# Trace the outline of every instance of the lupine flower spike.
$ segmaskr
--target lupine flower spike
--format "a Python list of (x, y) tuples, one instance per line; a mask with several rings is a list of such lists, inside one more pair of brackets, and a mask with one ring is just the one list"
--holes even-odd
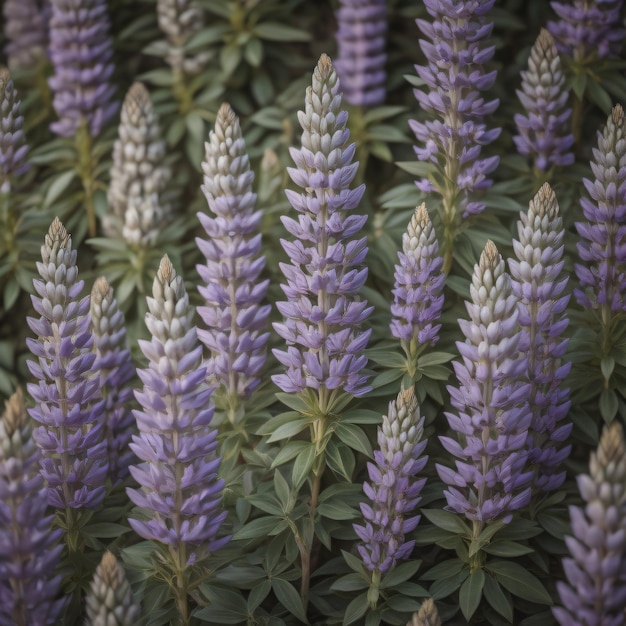
[(528, 213), (522, 213), (518, 225), (518, 240), (513, 241), (516, 259), (509, 260), (513, 291), (519, 302), (519, 318), (522, 331), (519, 348), (528, 358), (528, 375), (530, 382), (529, 401), (532, 417), (528, 443), (529, 453), (528, 464), (535, 468), (533, 488), (539, 493), (559, 488), (565, 479), (565, 472), (562, 468), (563, 461), (568, 457), (572, 446), (564, 445), (572, 429), (572, 423), (562, 424), (570, 409), (569, 390), (562, 387), (572, 364), (564, 361), (569, 339), (562, 337), (569, 322), (565, 313), (570, 297), (565, 291), (569, 279), (563, 269), (564, 230), (556, 197), (550, 186), (546, 182), (530, 203)]
[(442, 258), (439, 254), (439, 247), (434, 228), (424, 203), (415, 212), (402, 239), (403, 251), (398, 253), (399, 263), (395, 266), (393, 295), (395, 300), (391, 306), (392, 320), (390, 326), (392, 335), (400, 340), (409, 360), (410, 365), (415, 366), (420, 352), (428, 346), (433, 346), (439, 339), (438, 334), (441, 324), (437, 323), (441, 314), (444, 298), (442, 293), (445, 281)]
[(93, 341), (90, 330), (89, 297), (80, 298), (84, 282), (78, 279), (78, 269), (76, 265), (76, 251), (72, 250), (71, 238), (57, 217), (51, 225), (42, 248), (42, 261), (36, 264), (41, 278), (33, 281), (37, 296), (31, 296), (33, 306), (40, 318), (28, 317), (27, 322), (36, 339), (27, 338), (27, 345), (36, 360), (27, 361), (30, 372), (39, 382), (26, 386), (36, 404), (29, 412), (38, 425), (33, 432), (33, 437), (43, 454), (41, 470), (47, 485), (49, 504), (57, 508), (74, 509), (97, 507), (104, 499), (108, 465), (102, 416), (103, 402), (99, 393), (100, 378), (93, 375), (96, 356), (92, 349)]
[(86, 597), (87, 626), (135, 626), (141, 615), (140, 606), (134, 601), (131, 589), (123, 568), (112, 553), (107, 551), (103, 556), (96, 570), (90, 586), (90, 590)]
[(488, 241), (475, 268), (470, 289), (471, 301), (466, 303), (470, 320), (458, 320), (466, 341), (456, 343), (463, 360), (453, 364), (460, 387), (448, 387), (455, 413), (445, 413), (450, 427), (458, 437), (440, 437), (443, 446), (456, 460), (456, 470), (437, 464), (438, 476), (449, 486), (444, 493), (450, 509), (465, 516), (474, 523), (474, 530), (479, 533), (485, 523), (495, 520), (510, 521), (514, 511), (528, 504), (531, 495), (530, 484), (532, 473), (526, 469), (527, 456), (526, 445), (532, 414), (528, 406), (529, 384), (525, 381), (528, 359), (519, 355), (521, 336), (518, 319), (517, 299), (512, 291), (510, 277), (505, 271), (505, 265), (494, 244)]
[(205, 146), (204, 177), (203, 191), (213, 216), (199, 212), (198, 217), (206, 233), (206, 239), (196, 238), (196, 244), (206, 259), (206, 264), (198, 265), (197, 270), (204, 284), (197, 288), (205, 303), (197, 309), (204, 323), (204, 328), (198, 330), (199, 339), (210, 349), (210, 359), (206, 362), (210, 383), (222, 386), (217, 392), (225, 391), (230, 408), (238, 405), (238, 399), (248, 398), (261, 382), (261, 372), (266, 360), (266, 345), (269, 337), (268, 320), (271, 306), (262, 304), (267, 291), (269, 280), (261, 280), (260, 276), (265, 264), (265, 258), (261, 251), (260, 225), (262, 212), (255, 210), (256, 195), (252, 190), (253, 175), (237, 117), (229, 105), (223, 104), (219, 109), (215, 126)]
[(32, 68), (38, 64), (46, 58), (46, 50), (48, 43), (47, 12), (44, 7), (44, 2), (37, 0), (6, 0), (3, 4), (4, 26), (4, 34), (7, 42), (4, 50), (10, 69), (21, 68)]
[(29, 168), (25, 160), (28, 152), (23, 130), (23, 117), (20, 113), (20, 101), (17, 96), (17, 92), (12, 81), (8, 70), (0, 66), (0, 193), (10, 191), (12, 176), (21, 174)]
[(43, 478), (39, 471), (40, 452), (32, 440), (22, 393), (18, 390), (7, 402), (4, 416), (0, 421), (0, 624), (16, 626), (45, 626), (55, 623), (64, 605), (64, 599), (57, 599), (61, 586), (61, 577), (53, 573), (59, 563), (63, 547), (61, 542), (62, 530), (51, 528), (54, 515), (47, 515), (47, 496)]
[(626, 449), (622, 426), (615, 422), (604, 428), (597, 452), (591, 454), (589, 475), (580, 474), (577, 479), (580, 493), (585, 503), (584, 509), (576, 506), (570, 507), (570, 513), (572, 536), (566, 537), (566, 544), (571, 556), (563, 559), (563, 566), (567, 581), (556, 584), (563, 606), (553, 608), (554, 615), (562, 626), (623, 626), (626, 622), (626, 508)]
[(122, 109), (118, 137), (114, 145), (110, 184), (108, 190), (109, 215), (103, 220), (104, 231), (108, 236), (124, 238), (129, 244), (142, 248), (153, 246), (168, 217), (169, 207), (163, 200), (163, 195), (171, 176), (170, 169), (163, 163), (166, 150), (165, 142), (161, 137), (157, 115), (154, 111), (148, 91), (142, 83), (134, 83), (126, 95)]
[(354, 524), (355, 531), (363, 542), (358, 548), (366, 567), (380, 577), (395, 567), (396, 563), (409, 557), (415, 542), (404, 537), (418, 525), (420, 518), (415, 512), (426, 479), (417, 479), (416, 475), (423, 470), (428, 458), (423, 453), (428, 441), (422, 441), (424, 423), (413, 388), (399, 392), (396, 401), (390, 402), (388, 415), (383, 417), (383, 424), (378, 430), (378, 449), (374, 454), (375, 463), (368, 463), (369, 483), (364, 483), (364, 491), (370, 502), (360, 504), (365, 526)]
[(287, 169), (291, 178), (303, 191), (286, 191), (290, 203), (299, 214), (298, 219), (282, 216), (282, 223), (296, 241), (280, 240), (292, 263), (279, 264), (288, 282), (282, 288), (288, 300), (276, 304), (286, 321), (274, 324), (275, 331), (288, 343), (288, 350), (274, 350), (275, 357), (287, 368), (286, 373), (273, 376), (273, 381), (286, 393), (299, 393), (309, 388), (317, 391), (321, 413), (326, 414), (342, 390), (357, 397), (369, 391), (368, 376), (362, 372), (368, 360), (363, 353), (372, 330), (361, 330), (361, 325), (373, 309), (356, 296), (367, 278), (367, 269), (362, 266), (367, 252), (366, 238), (351, 239), (364, 227), (367, 216), (350, 214), (358, 205), (364, 191), (363, 185), (351, 190), (349, 186), (357, 171), (358, 163), (351, 163), (356, 144), (348, 144), (347, 112), (342, 111), (339, 81), (329, 56), (322, 55), (314, 72), (312, 86), (307, 89), (304, 112), (299, 112), (299, 120), (303, 129), (301, 150), (291, 149), (290, 153), (297, 167)]
[(341, 81), (345, 102), (351, 105), (369, 107), (383, 104), (386, 97), (386, 74), (385, 70), (386, 56), (385, 52), (387, 24), (386, 13), (386, 0), (341, 0), (336, 15), (338, 27), (336, 36), (338, 54), (334, 64)]
[(483, 45), (493, 27), (487, 16), (496, 0), (424, 0), (425, 8), (434, 21), (418, 19), (417, 25), (427, 39), (420, 40), (420, 46), (428, 62), (427, 66), (416, 66), (417, 75), (425, 82), (427, 90), (415, 89), (414, 93), (420, 108), (435, 115), (440, 119), (423, 122), (412, 120), (410, 125), (419, 143), (415, 150), (419, 160), (434, 163), (437, 167), (439, 184), (427, 178), (416, 183), (423, 192), (435, 192), (442, 196), (445, 237), (445, 273), (449, 271), (452, 260), (452, 245), (463, 219), (481, 213), (486, 205), (475, 195), (491, 186), (492, 182), (487, 176), (497, 168), (499, 156), (480, 157), (482, 147), (496, 139), (501, 129), (488, 129), (484, 118), (493, 113), (500, 103), (497, 99), (486, 102), (480, 94), (492, 86), (496, 78), (496, 71), (487, 72), (482, 68), (493, 56), (495, 47)]
[(519, 134), (513, 138), (519, 153), (531, 157), (536, 168), (543, 172), (554, 166), (566, 166), (574, 163), (574, 154), (571, 149), (574, 143), (574, 137), (570, 131), (569, 122), (572, 111), (567, 105), (569, 91), (565, 89), (565, 78), (562, 72), (560, 60), (554, 40), (547, 30), (542, 29), (532, 49), (527, 70), (521, 72), (522, 81), (520, 90), (516, 91), (526, 114), (515, 114), (514, 119)]
[(422, 604), (419, 611), (413, 614), (412, 620), (407, 623), (406, 626), (441, 626), (442, 623), (436, 606), (432, 598), (427, 598)]
[(114, 486), (122, 481), (129, 473), (128, 467), (135, 457), (128, 447), (132, 434), (132, 428), (135, 423), (130, 407), (133, 393), (130, 381), (134, 378), (135, 372), (127, 342), (124, 315), (119, 309), (112, 289), (104, 276), (95, 281), (91, 294), (90, 310), (91, 316), (91, 328), (94, 339), (94, 350), (97, 356), (94, 365), (94, 370), (99, 372), (101, 393), (104, 399), (103, 411), (109, 462), (109, 474)]
[(177, 551), (181, 563), (185, 564), (190, 559), (200, 560), (226, 543), (229, 538), (216, 538), (227, 513), (221, 509), (223, 482), (217, 475), (220, 460), (216, 453), (218, 433), (210, 427), (214, 409), (211, 403), (211, 389), (206, 383), (206, 370), (202, 365), (202, 345), (197, 341), (196, 327), (192, 324), (193, 314), (181, 277), (177, 275), (167, 255), (162, 260), (153, 285), (153, 297), (147, 299), (149, 311), (146, 315), (146, 324), (152, 336), (150, 341), (140, 340), (140, 347), (148, 361), (148, 367), (137, 372), (143, 383), (143, 389), (134, 393), (142, 409), (134, 411), (139, 431), (130, 447), (142, 463), (129, 468), (140, 489), (127, 489), (128, 496), (143, 512), (144, 519), (133, 518), (129, 520), (133, 529), (143, 538), (160, 542)]
[[(113, 48), (109, 33), (109, 20), (105, 0), (51, 0), (50, 37), (49, 52), (55, 74), (48, 80), (54, 93), (53, 105), (59, 119), (51, 124), (51, 130), (59, 136), (72, 138), (82, 124), (87, 127), (91, 136), (96, 137), (119, 108), (119, 103), (114, 100), (115, 87), (109, 82), (114, 70), (112, 62)], [(78, 40), (82, 45), (75, 45)]]

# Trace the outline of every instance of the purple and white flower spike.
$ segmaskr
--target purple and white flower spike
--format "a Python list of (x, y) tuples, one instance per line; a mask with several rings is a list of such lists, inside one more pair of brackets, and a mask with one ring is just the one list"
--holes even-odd
[(6, 0), (3, 4), (4, 28), (4, 34), (7, 42), (4, 49), (8, 65), (11, 70), (18, 68), (33, 68), (46, 59), (48, 42), (48, 8), (45, 0)]

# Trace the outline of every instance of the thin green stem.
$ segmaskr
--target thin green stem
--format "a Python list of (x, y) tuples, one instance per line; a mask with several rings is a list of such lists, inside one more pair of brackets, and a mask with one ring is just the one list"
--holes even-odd
[(95, 237), (97, 233), (97, 225), (94, 201), (94, 195), (97, 185), (94, 174), (96, 164), (92, 155), (92, 139), (87, 125), (83, 122), (76, 135), (76, 144), (78, 155), (78, 172), (83, 186), (85, 206), (87, 211), (88, 231), (90, 237)]

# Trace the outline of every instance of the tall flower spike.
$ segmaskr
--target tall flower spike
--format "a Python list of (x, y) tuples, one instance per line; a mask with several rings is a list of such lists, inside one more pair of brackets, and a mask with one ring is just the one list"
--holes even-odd
[(22, 393), (18, 389), (7, 402), (5, 414), (0, 421), (0, 624), (20, 626), (46, 626), (55, 622), (61, 611), (64, 603), (63, 599), (57, 599), (61, 586), (61, 577), (53, 573), (59, 563), (63, 547), (61, 541), (62, 529), (51, 529), (54, 515), (46, 515), (47, 505), (46, 489), (39, 468), (40, 452), (32, 440)]
[(405, 535), (416, 527), (421, 515), (414, 515), (426, 479), (415, 480), (416, 475), (423, 469), (428, 459), (423, 453), (428, 441), (421, 441), (423, 434), (424, 418), (421, 414), (413, 388), (400, 391), (395, 401), (390, 402), (388, 416), (383, 416), (383, 424), (378, 430), (378, 450), (374, 452), (375, 463), (368, 463), (368, 472), (371, 483), (364, 482), (364, 491), (371, 503), (360, 503), (365, 526), (354, 524), (354, 529), (363, 542), (358, 548), (364, 563), (370, 571), (384, 574), (395, 567), (397, 561), (410, 557), (415, 541), (405, 541)]
[(436, 164), (443, 178), (440, 188), (435, 188), (429, 179), (418, 181), (418, 187), (425, 192), (436, 191), (443, 196), (445, 230), (454, 230), (462, 218), (481, 213), (485, 205), (473, 197), (474, 193), (488, 188), (493, 182), (486, 176), (496, 169), (500, 158), (496, 156), (480, 158), (481, 147), (498, 138), (501, 129), (488, 130), (484, 120), (494, 112), (500, 103), (497, 99), (486, 102), (479, 92), (489, 89), (496, 79), (496, 71), (485, 72), (482, 66), (494, 56), (494, 46), (485, 46), (483, 42), (491, 33), (492, 25), (487, 16), (496, 0), (424, 0), (425, 9), (433, 19), (432, 23), (422, 19), (417, 19), (417, 25), (427, 39), (420, 41), (420, 46), (428, 62), (427, 66), (416, 66), (416, 70), (428, 90), (415, 89), (414, 94), (422, 110), (436, 114), (439, 120), (422, 122), (413, 120), (409, 123), (420, 145), (415, 148), (418, 159)]
[(565, 88), (565, 78), (562, 72), (559, 55), (553, 38), (547, 30), (542, 29), (531, 51), (527, 70), (521, 72), (522, 81), (520, 90), (515, 91), (527, 115), (515, 114), (514, 119), (519, 134), (513, 138), (519, 153), (533, 157), (535, 167), (544, 172), (553, 166), (565, 166), (574, 163), (574, 154), (571, 150), (574, 143), (574, 137), (570, 131), (569, 120), (572, 110), (567, 104), (569, 93)]
[(54, 93), (53, 105), (59, 119), (50, 126), (52, 131), (62, 137), (73, 137), (81, 125), (86, 125), (92, 137), (98, 136), (108, 121), (118, 111), (119, 103), (114, 101), (115, 89), (109, 81), (115, 69), (112, 63), (113, 49), (110, 35), (106, 0), (50, 0), (51, 6), (49, 55), (54, 69), (54, 75), (48, 81)]
[(224, 482), (217, 477), (220, 460), (216, 453), (218, 432), (209, 426), (213, 415), (211, 399), (212, 390), (206, 383), (206, 370), (202, 365), (202, 349), (192, 322), (194, 312), (191, 306), (181, 277), (177, 275), (168, 257), (164, 255), (153, 285), (153, 298), (147, 298), (149, 311), (146, 315), (146, 324), (152, 336), (150, 341), (141, 340), (139, 344), (148, 362), (148, 369), (138, 369), (138, 374), (143, 383), (143, 390), (134, 393), (142, 409), (134, 411), (140, 436), (133, 436), (132, 450), (143, 463), (130, 467), (131, 474), (142, 489), (126, 489), (130, 498), (149, 520), (129, 519), (132, 528), (143, 538), (157, 541), (184, 552), (187, 546), (197, 546), (196, 553), (197, 560), (225, 544), (229, 538), (216, 539), (226, 515), (220, 508)]
[(125, 318), (119, 308), (112, 289), (104, 277), (99, 277), (92, 288), (90, 305), (91, 327), (94, 339), (94, 349), (97, 358), (94, 363), (94, 370), (99, 372), (101, 394), (104, 399), (103, 411), (109, 462), (109, 475), (114, 485), (120, 483), (129, 473), (128, 467), (134, 458), (129, 446), (135, 421), (130, 408), (133, 392), (130, 382), (134, 377), (135, 371), (126, 339)]
[(47, 11), (42, 0), (6, 0), (3, 4), (4, 26), (4, 34), (7, 41), (4, 49), (8, 63), (9, 69), (24, 68), (32, 68), (46, 59), (46, 50), (48, 43)]
[(530, 382), (529, 402), (532, 415), (528, 444), (529, 453), (528, 464), (535, 467), (533, 488), (539, 493), (559, 488), (564, 481), (566, 473), (562, 468), (563, 461), (569, 456), (571, 445), (565, 445), (572, 428), (572, 423), (561, 424), (570, 409), (569, 390), (561, 387), (571, 368), (571, 363), (563, 362), (569, 339), (562, 337), (569, 322), (565, 312), (569, 301), (569, 293), (564, 293), (569, 278), (563, 270), (564, 230), (556, 197), (547, 182), (530, 202), (528, 212), (521, 214), (518, 223), (518, 240), (512, 241), (517, 260), (509, 259), (513, 291), (519, 302), (519, 318), (522, 331), (519, 348), (522, 353), (528, 356), (528, 374)]
[(567, 3), (552, 1), (550, 5), (560, 19), (556, 21), (548, 21), (547, 27), (553, 36), (559, 51), (578, 61), (582, 61), (593, 55), (601, 58), (618, 55), (626, 32), (621, 26), (621, 11), (624, 0), (571, 0)]
[(432, 598), (427, 598), (422, 604), (419, 611), (414, 613), (412, 620), (408, 622), (406, 626), (441, 626), (442, 624), (437, 608)]
[(579, 475), (577, 479), (580, 493), (585, 503), (585, 509), (571, 505), (570, 512), (572, 535), (565, 539), (571, 557), (563, 558), (563, 567), (568, 582), (556, 583), (563, 607), (553, 607), (553, 613), (562, 626), (623, 626), (626, 622), (626, 508), (626, 449), (622, 426), (615, 422), (605, 427), (596, 453), (591, 454), (589, 475)]
[(358, 397), (368, 391), (367, 376), (362, 371), (368, 362), (363, 353), (372, 330), (361, 330), (361, 325), (374, 309), (356, 295), (367, 278), (367, 269), (362, 265), (367, 252), (367, 237), (351, 240), (364, 227), (367, 217), (350, 214), (358, 205), (365, 189), (364, 184), (351, 190), (349, 186), (357, 171), (358, 163), (351, 163), (355, 152), (355, 144), (348, 144), (347, 112), (342, 110), (339, 80), (329, 57), (322, 54), (313, 75), (312, 85), (306, 89), (305, 111), (298, 114), (303, 131), (301, 150), (291, 148), (290, 153), (297, 167), (288, 169), (288, 174), (304, 192), (286, 191), (289, 202), (299, 214), (298, 219), (282, 217), (282, 222), (295, 241), (280, 240), (292, 264), (281, 263), (280, 267), (288, 283), (281, 286), (288, 300), (276, 304), (286, 321), (274, 324), (275, 331), (288, 343), (288, 351), (274, 350), (275, 357), (287, 368), (286, 373), (273, 376), (273, 381), (286, 393), (302, 392), (307, 388), (319, 390), (320, 398), (343, 391)]
[(594, 181), (584, 178), (583, 182), (591, 199), (585, 197), (581, 198), (581, 204), (586, 222), (577, 222), (576, 227), (581, 239), (577, 244), (579, 255), (584, 264), (575, 264), (575, 270), (582, 288), (574, 291), (578, 303), (587, 308), (602, 308), (604, 318), (626, 309), (626, 127), (624, 111), (621, 105), (615, 105), (602, 133), (598, 132), (598, 148), (593, 150), (594, 159), (590, 164), (595, 177)]
[(341, 81), (345, 101), (350, 105), (371, 107), (383, 104), (386, 96), (386, 74), (385, 70), (386, 56), (385, 52), (387, 27), (386, 0), (341, 0), (336, 15), (338, 29), (335, 36), (338, 52), (335, 67)]
[(0, 192), (9, 192), (11, 176), (21, 174), (29, 168), (25, 160), (28, 151), (22, 127), (24, 119), (20, 112), (20, 101), (17, 96), (17, 92), (6, 68), (0, 66)]
[(27, 317), (27, 323), (37, 339), (27, 338), (27, 345), (37, 361), (27, 361), (31, 375), (38, 379), (38, 383), (29, 383), (27, 389), (37, 405), (28, 411), (39, 425), (33, 432), (33, 437), (43, 453), (41, 470), (48, 487), (48, 500), (50, 505), (60, 508), (95, 508), (104, 499), (108, 465), (102, 416), (103, 404), (99, 391), (100, 384), (99, 377), (94, 375), (93, 339), (90, 330), (89, 297), (78, 299), (85, 283), (78, 279), (78, 269), (76, 265), (76, 251), (72, 250), (71, 238), (57, 217), (51, 225), (42, 248), (42, 261), (36, 264), (41, 278), (33, 281), (37, 296), (31, 296), (33, 307), (41, 318)]
[(523, 382), (526, 375), (528, 359), (520, 356), (520, 333), (518, 319), (517, 299), (512, 292), (510, 277), (505, 271), (505, 264), (493, 243), (488, 241), (475, 268), (470, 289), (471, 301), (466, 303), (470, 320), (458, 320), (466, 342), (456, 342), (463, 361), (453, 363), (460, 388), (448, 387), (452, 404), (459, 414), (445, 413), (450, 427), (457, 434), (457, 438), (439, 437), (443, 447), (456, 459), (456, 470), (437, 464), (437, 470), (442, 481), (448, 485), (445, 495), (449, 508), (479, 524), (499, 519), (509, 522), (513, 512), (529, 503), (532, 473), (526, 470), (527, 453), (525, 449), (532, 415), (528, 406), (529, 383)]
[(135, 626), (141, 615), (140, 606), (134, 602), (131, 589), (123, 568), (112, 553), (107, 551), (103, 556), (96, 570), (90, 586), (90, 591), (86, 597), (87, 626)]
[(407, 353), (414, 352), (421, 346), (434, 345), (439, 339), (438, 334), (441, 324), (436, 323), (440, 316), (444, 298), (442, 293), (445, 281), (442, 258), (439, 254), (439, 247), (434, 228), (428, 214), (425, 204), (421, 204), (416, 210), (402, 239), (403, 251), (398, 253), (399, 263), (395, 266), (394, 301), (391, 307), (392, 319), (390, 326), (392, 335), (406, 344)]
[(206, 264), (197, 266), (198, 274), (205, 284), (197, 288), (204, 301), (204, 305), (197, 308), (206, 328), (198, 330), (198, 338), (211, 350), (207, 365), (209, 380), (223, 386), (228, 396), (233, 400), (238, 397), (247, 398), (261, 382), (260, 374), (266, 360), (268, 317), (272, 306), (261, 304), (265, 297), (270, 280), (258, 280), (265, 264), (265, 258), (261, 251), (260, 224), (263, 212), (255, 211), (256, 195), (252, 190), (253, 175), (237, 117), (228, 104), (222, 104), (218, 112), (215, 127), (205, 145), (205, 160), (202, 164), (204, 175), (203, 191), (214, 217), (201, 212), (197, 215), (207, 235), (206, 239), (196, 238), (196, 244), (206, 259)]
[(119, 128), (113, 151), (113, 164), (110, 175), (111, 179), (108, 191), (109, 214), (103, 222), (104, 231), (110, 237), (121, 237), (132, 245), (143, 247), (154, 245), (169, 212), (169, 208), (163, 201), (162, 197), (171, 177), (170, 169), (163, 163), (166, 150), (165, 142), (161, 137), (157, 115), (154, 111), (148, 91), (142, 83), (135, 82), (130, 88), (123, 103)]

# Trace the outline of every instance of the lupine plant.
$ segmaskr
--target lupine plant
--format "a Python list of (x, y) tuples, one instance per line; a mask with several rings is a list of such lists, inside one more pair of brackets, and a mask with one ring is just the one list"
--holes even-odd
[[(10, 178), (24, 172), (28, 167), (26, 160), (28, 149), (23, 130), (23, 117), (20, 113), (20, 101), (17, 96), (17, 92), (8, 70), (0, 66), (0, 194), (4, 195), (10, 191), (11, 183)], [(6, 203), (2, 202), (3, 208)]]
[(5, 24), (4, 33), (7, 40), (5, 51), (8, 62), (9, 68), (26, 68), (36, 66), (46, 58), (46, 49), (48, 42), (47, 12), (42, 1), (36, 0), (7, 0), (3, 5), (3, 13)]

